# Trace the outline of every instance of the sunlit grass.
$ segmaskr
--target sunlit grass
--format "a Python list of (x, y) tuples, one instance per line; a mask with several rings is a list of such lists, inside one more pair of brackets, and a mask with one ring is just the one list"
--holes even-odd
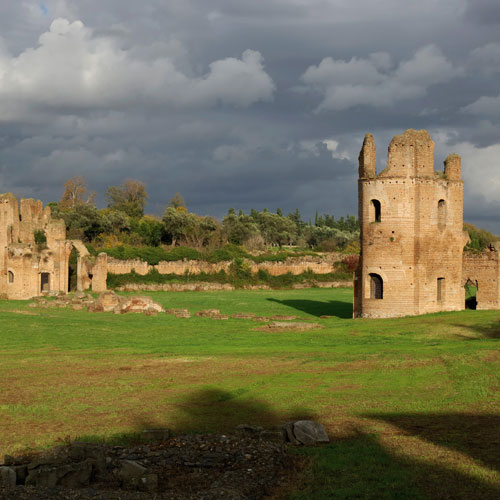
[(303, 332), (274, 332), (262, 330), (263, 324), (248, 320), (217, 321), (205, 318), (182, 319), (167, 315), (157, 316), (98, 314), (70, 310), (29, 308), (27, 302), (0, 302), (0, 453), (17, 453), (26, 448), (46, 447), (65, 437), (129, 435), (149, 426), (166, 426), (178, 431), (228, 430), (243, 422), (272, 426), (296, 418), (316, 418), (324, 424), (334, 440), (331, 446), (305, 451), (314, 460), (301, 498), (498, 498), (500, 459), (493, 451), (500, 441), (498, 398), (500, 387), (500, 311), (468, 311), (384, 320), (351, 320), (352, 289), (263, 291), (148, 293), (167, 308), (188, 308), (191, 312), (216, 307), (223, 313), (252, 312), (258, 315), (292, 314), (323, 325), (322, 329)]

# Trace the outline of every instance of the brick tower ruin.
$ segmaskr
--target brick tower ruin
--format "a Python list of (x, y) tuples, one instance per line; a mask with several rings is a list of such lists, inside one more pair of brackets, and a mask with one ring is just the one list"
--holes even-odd
[(376, 148), (371, 133), (365, 136), (359, 159), (358, 200), (361, 248), (360, 263), (355, 275), (354, 290), (354, 317), (394, 317), (464, 309), (465, 299), (462, 278), (463, 248), (467, 240), (463, 230), (463, 182), (461, 178), (461, 158), (457, 155), (451, 155), (444, 161), (444, 171), (434, 171), (434, 143), (426, 130), (408, 130), (403, 134), (395, 136), (390, 143), (386, 168), (378, 176), (376, 170)]

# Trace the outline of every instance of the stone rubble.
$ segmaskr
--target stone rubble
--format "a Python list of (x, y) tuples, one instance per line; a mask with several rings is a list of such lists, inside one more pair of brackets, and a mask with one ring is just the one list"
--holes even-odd
[(6, 455), (0, 469), (0, 498), (12, 500), (65, 498), (134, 499), (152, 498), (178, 500), (210, 500), (218, 498), (237, 499), (260, 499), (269, 494), (273, 488), (289, 483), (291, 469), (296, 468), (297, 456), (288, 453), (286, 444), (309, 445), (328, 442), (328, 437), (322, 425), (312, 421), (296, 421), (272, 430), (245, 424), (238, 426), (235, 432), (230, 434), (195, 434), (172, 437), (167, 429), (144, 430), (141, 444), (131, 447), (114, 446), (75, 441), (40, 455), (16, 457)]

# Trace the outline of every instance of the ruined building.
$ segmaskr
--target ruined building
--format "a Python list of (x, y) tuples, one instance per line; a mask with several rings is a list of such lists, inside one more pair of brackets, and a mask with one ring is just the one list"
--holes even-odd
[(98, 256), (93, 263), (83, 242), (76, 240), (67, 240), (64, 220), (52, 219), (49, 207), (43, 208), (42, 202), (31, 199), (22, 199), (19, 204), (16, 198), (10, 194), (0, 194), (0, 298), (13, 299), (25, 299), (53, 292), (67, 292), (70, 287), (70, 258), (73, 251), (76, 262), (74, 286), (76, 290), (86, 290), (92, 285), (93, 290), (100, 291), (106, 288), (106, 275), (100, 272), (105, 257)]
[(355, 275), (354, 298), (354, 317), (393, 317), (465, 309), (465, 294), (463, 284), (463, 249), (468, 237), (463, 233), (463, 182), (461, 178), (461, 158), (457, 155), (451, 155), (444, 161), (444, 171), (434, 171), (434, 144), (426, 130), (408, 130), (403, 134), (395, 136), (390, 143), (386, 168), (377, 175), (376, 168), (376, 153), (373, 136), (366, 134), (359, 158), (358, 202), (359, 212), (361, 251), (359, 267)]

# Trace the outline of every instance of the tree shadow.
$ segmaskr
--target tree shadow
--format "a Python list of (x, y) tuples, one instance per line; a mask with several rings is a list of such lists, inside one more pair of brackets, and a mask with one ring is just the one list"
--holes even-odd
[(426, 440), (442, 447), (458, 451), (476, 459), (489, 468), (496, 470), (500, 473), (500, 455), (499, 451), (500, 441), (500, 414), (476, 414), (460, 413), (438, 414), (383, 414), (365, 415), (366, 417), (383, 421), (402, 429), (407, 433)]
[(352, 318), (353, 312), (352, 307), (353, 307), (351, 302), (345, 302), (333, 300), (325, 302), (323, 301), (319, 301), (295, 299), (280, 300), (273, 298), (267, 298), (266, 300), (284, 305), (317, 317), (324, 316), (332, 316), (343, 319), (347, 319)]
[[(480, 335), (484, 338), (491, 339), (500, 339), (500, 324), (497, 322), (489, 325), (481, 325), (473, 324), (475, 325), (461, 324), (453, 324), (453, 326), (462, 328), (473, 332)], [(464, 335), (455, 335), (459, 337), (469, 340), (479, 340), (478, 338), (474, 338), (468, 337)]]
[[(240, 424), (258, 425), (267, 428), (277, 427), (289, 421), (315, 418), (315, 413), (309, 409), (297, 407), (287, 411), (279, 412), (274, 411), (269, 403), (258, 399), (244, 399), (242, 390), (228, 391), (213, 387), (208, 387), (191, 393), (174, 406), (174, 413), (169, 408), (169, 427), (177, 433), (194, 431), (215, 432), (225, 432), (233, 430)], [(165, 426), (164, 422), (152, 419), (145, 419), (141, 417), (136, 419), (136, 428), (138, 432), (147, 429), (160, 429)]]

